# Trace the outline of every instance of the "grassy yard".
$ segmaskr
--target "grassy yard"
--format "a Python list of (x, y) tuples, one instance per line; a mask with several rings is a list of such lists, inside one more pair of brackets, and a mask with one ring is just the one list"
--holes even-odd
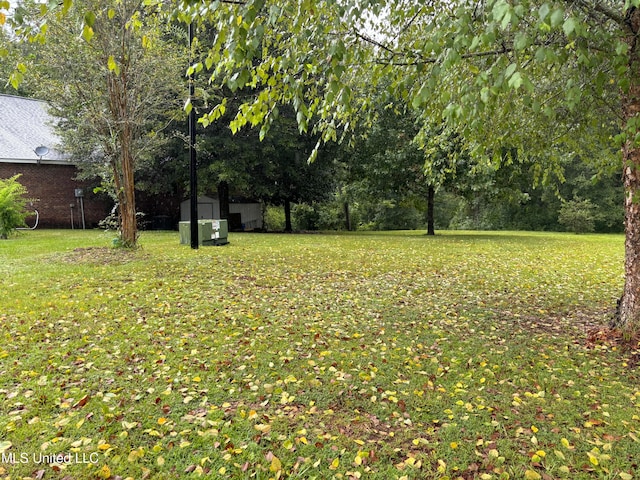
[(606, 324), (622, 288), (623, 237), (617, 236), (516, 233), (444, 233), (430, 239), (419, 232), (291, 235), (231, 233), (229, 246), (193, 249), (180, 245), (177, 232), (143, 233), (140, 250), (130, 253), (110, 249), (111, 238), (98, 231), (40, 231), (0, 242), (0, 454), (0, 478), (91, 479), (257, 478), (378, 479), (632, 479), (640, 469), (640, 374), (635, 352), (598, 337), (597, 327)]

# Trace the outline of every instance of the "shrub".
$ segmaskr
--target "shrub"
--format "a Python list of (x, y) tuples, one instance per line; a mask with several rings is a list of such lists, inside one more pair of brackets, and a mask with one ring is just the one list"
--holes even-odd
[(278, 206), (268, 205), (265, 210), (264, 217), (264, 229), (267, 231), (283, 231), (285, 227), (285, 217), (284, 210), (282, 206)]
[(589, 233), (594, 231), (595, 227), (595, 206), (588, 200), (583, 200), (575, 198), (570, 201), (563, 201), (559, 214), (558, 222), (563, 225), (568, 231), (576, 233)]
[(25, 220), (30, 214), (26, 209), (27, 200), (24, 196), (27, 192), (26, 188), (18, 182), (19, 174), (8, 179), (0, 179), (0, 238), (5, 239), (19, 227), (26, 226)]
[(318, 230), (318, 225), (319, 215), (315, 207), (307, 204), (294, 204), (292, 207), (292, 222), (294, 230)]

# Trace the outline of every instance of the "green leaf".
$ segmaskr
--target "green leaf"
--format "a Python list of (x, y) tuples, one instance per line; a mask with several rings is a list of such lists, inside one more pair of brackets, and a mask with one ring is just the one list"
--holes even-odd
[(483, 87), (480, 93), (481, 101), (485, 103), (486, 103), (489, 101), (490, 97), (490, 91), (488, 87)]
[(616, 48), (615, 50), (617, 55), (623, 55), (627, 53), (629, 48), (629, 46), (626, 42), (622, 41), (618, 41), (616, 44)]
[(546, 20), (550, 12), (550, 7), (549, 3), (545, 3), (540, 6), (538, 13), (539, 17), (539, 18), (541, 22), (546, 22)]
[(83, 27), (82, 36), (85, 41), (90, 42), (94, 35), (94, 32), (90, 25), (85, 24)]
[(92, 27), (95, 22), (96, 18), (95, 14), (91, 11), (90, 11), (85, 14), (84, 19), (85, 24), (91, 27)]
[(412, 104), (413, 108), (418, 108), (425, 103), (429, 95), (429, 87), (426, 81), (421, 87), (417, 94), (412, 98)]
[(492, 11), (493, 18), (497, 22), (501, 22), (511, 7), (505, 0), (498, 0), (494, 5)]
[(512, 13), (510, 8), (505, 14), (502, 19), (501, 26), (502, 30), (503, 30), (507, 29), (511, 22), (512, 18)]
[(120, 69), (113, 55), (110, 55), (108, 59), (107, 66), (109, 70), (110, 71), (115, 73), (116, 75), (120, 73)]
[(513, 75), (517, 68), (517, 64), (515, 63), (511, 63), (506, 69), (504, 74), (505, 78), (509, 78)]
[(558, 8), (552, 12), (550, 19), (550, 23), (552, 27), (557, 27), (562, 23), (564, 16), (564, 9), (560, 8)]
[(578, 23), (576, 19), (574, 17), (570, 17), (564, 22), (563, 26), (563, 30), (565, 34), (565, 35), (569, 36), (574, 32), (576, 28)]
[(522, 76), (520, 72), (515, 72), (511, 77), (508, 82), (508, 85), (516, 90), (518, 90), (521, 85), (522, 85), (523, 81), (523, 80)]
[(529, 37), (525, 31), (521, 31), (517, 33), (516, 34), (514, 38), (514, 48), (517, 50), (522, 50), (526, 48), (529, 44)]
[(24, 78), (24, 75), (20, 72), (16, 70), (11, 73), (11, 74), (9, 78), (9, 82), (13, 88), (17, 90), (22, 82)]

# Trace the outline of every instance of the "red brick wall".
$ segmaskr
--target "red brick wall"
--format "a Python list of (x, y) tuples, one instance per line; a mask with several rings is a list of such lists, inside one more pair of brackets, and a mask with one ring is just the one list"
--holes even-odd
[[(90, 182), (80, 182), (74, 179), (77, 173), (76, 166), (69, 165), (0, 163), (0, 178), (9, 178), (17, 174), (22, 174), (18, 181), (28, 189), (27, 197), (34, 200), (34, 207), (39, 213), (39, 222), (38, 227), (49, 228), (71, 228), (71, 213), (73, 209), (74, 227), (81, 228), (80, 202), (75, 196), (75, 188), (83, 188), (84, 194), (83, 198), (85, 222), (86, 228), (93, 228), (97, 226), (98, 222), (107, 216), (111, 208), (111, 201), (102, 195), (93, 194), (94, 185)], [(31, 226), (34, 220), (31, 216), (26, 222)], [(69, 207), (73, 204), (74, 208)]]

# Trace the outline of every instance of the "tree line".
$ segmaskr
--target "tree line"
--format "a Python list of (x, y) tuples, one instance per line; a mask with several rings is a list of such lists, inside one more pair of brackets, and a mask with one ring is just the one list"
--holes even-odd
[[(266, 227), (272, 230), (353, 230), (424, 229), (433, 234), (435, 229), (530, 230), (566, 230), (580, 232), (619, 232), (623, 229), (622, 184), (614, 169), (604, 169), (575, 155), (564, 162), (554, 176), (540, 180), (536, 164), (511, 158), (501, 167), (473, 164), (463, 138), (437, 125), (426, 135), (430, 146), (427, 151), (414, 140), (419, 132), (415, 116), (403, 109), (385, 108), (383, 93), (372, 100), (377, 103), (376, 120), (353, 134), (350, 142), (322, 146), (314, 163), (306, 162), (317, 141), (317, 135), (299, 131), (294, 110), (284, 105), (265, 138), (255, 129), (242, 128), (233, 133), (229, 125), (237, 115), (240, 105), (254, 94), (253, 90), (212, 89), (204, 76), (199, 76), (193, 105), (199, 116), (212, 111), (212, 105), (224, 105), (214, 122), (198, 125), (198, 153), (200, 194), (218, 192), (225, 216), (225, 201), (230, 194), (260, 200), (267, 206)], [(85, 177), (98, 175), (117, 202), (123, 202), (115, 192), (122, 191), (122, 181), (107, 160), (113, 157), (118, 144), (111, 145), (111, 127), (100, 112), (110, 97), (99, 82), (101, 60), (95, 62), (96, 71), (84, 71), (92, 53), (67, 49), (73, 40), (86, 47), (86, 41), (68, 31), (39, 46), (29, 48), (5, 39), (28, 65), (29, 73), (16, 91), (10, 86), (10, 63), (3, 63), (4, 92), (46, 98), (62, 121), (58, 129), (67, 147), (80, 162)], [(152, 63), (135, 67), (138, 75), (156, 75), (154, 80), (137, 88), (154, 88), (157, 97), (145, 100), (151, 105), (135, 154), (135, 189), (154, 195), (188, 195), (189, 182), (186, 155), (187, 135), (184, 111), (179, 106), (185, 94), (183, 70), (188, 52), (184, 27), (179, 24), (163, 28), (165, 45), (154, 52), (163, 55), (163, 69)], [(205, 39), (211, 32), (200, 32)]]

